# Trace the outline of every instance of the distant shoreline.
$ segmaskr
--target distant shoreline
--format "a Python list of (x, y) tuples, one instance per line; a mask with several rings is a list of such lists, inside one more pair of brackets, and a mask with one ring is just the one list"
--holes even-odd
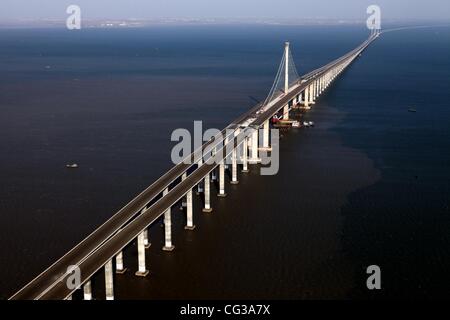
[[(82, 28), (126, 29), (133, 28), (141, 28), (159, 26), (243, 26), (248, 25), (271, 26), (349, 26), (365, 25), (365, 20), (348, 20), (320, 19), (322, 18), (312, 19), (278, 20), (276, 19), (263, 18), (259, 19), (255, 18), (227, 19), (206, 19), (184, 18), (168, 18), (166, 19), (140, 20), (141, 19), (109, 19), (83, 20), (82, 24)], [(42, 28), (65, 28), (66, 24), (66, 20), (17, 20), (13, 21), (4, 21), (0, 23), (0, 29)], [(432, 24), (437, 26), (450, 23), (450, 21), (438, 20), (433, 21), (427, 20), (384, 20), (384, 26), (394, 27), (397, 26), (410, 26), (426, 24)]]

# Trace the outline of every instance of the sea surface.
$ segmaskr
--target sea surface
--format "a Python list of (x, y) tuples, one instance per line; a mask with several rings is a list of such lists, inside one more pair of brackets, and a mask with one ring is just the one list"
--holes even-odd
[[(260, 176), (256, 167), (248, 174), (239, 174), (239, 185), (227, 185), (227, 198), (212, 197), (213, 214), (202, 214), (200, 198), (194, 200), (196, 230), (185, 232), (183, 212), (173, 207), (173, 252), (163, 252), (163, 231), (160, 221), (150, 228), (151, 248), (146, 252), (150, 275), (144, 279), (135, 277), (138, 253), (132, 243), (125, 251), (125, 264), (131, 271), (115, 278), (115, 296), (120, 299), (347, 299), (450, 298), (450, 60), (450, 28), (438, 27), (384, 33), (326, 92), (304, 117), (317, 125), (312, 129), (292, 129), (281, 138), (280, 171), (276, 176)], [(193, 129), (193, 120), (202, 120), (205, 128), (222, 128), (267, 96), (282, 56), (284, 43), (288, 39), (300, 75), (327, 63), (357, 46), (369, 35), (364, 26), (311, 27), (242, 25), (238, 26), (179, 26), (136, 29), (0, 29), (0, 298), (6, 299), (60, 257), (170, 168), (171, 132), (177, 128)], [(381, 269), (382, 290), (368, 291), (366, 267), (377, 264)], [(104, 298), (102, 273), (93, 278), (95, 298)], [(78, 170), (65, 169), (66, 163), (79, 163)]]

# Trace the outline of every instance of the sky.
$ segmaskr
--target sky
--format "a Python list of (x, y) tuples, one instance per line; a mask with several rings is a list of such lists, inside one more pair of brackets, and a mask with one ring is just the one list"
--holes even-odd
[(450, 0), (444, 0), (288, 0), (68, 0), (0, 0), (0, 22), (11, 21), (22, 19), (40, 20), (47, 19), (66, 20), (66, 8), (71, 4), (79, 5), (84, 19), (122, 19), (187, 18), (222, 18), (245, 19), (246, 17), (259, 18), (288, 19), (312, 19), (316, 18), (329, 19), (361, 20), (366, 18), (366, 8), (373, 3), (381, 6), (383, 19), (406, 20), (450, 20)]

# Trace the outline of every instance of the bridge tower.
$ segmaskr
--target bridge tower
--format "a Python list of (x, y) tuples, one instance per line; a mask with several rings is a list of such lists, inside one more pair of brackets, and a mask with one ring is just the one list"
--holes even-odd
[(289, 47), (290, 43), (289, 42), (285, 42), (285, 80), (284, 87), (284, 91), (286, 94), (289, 90)]

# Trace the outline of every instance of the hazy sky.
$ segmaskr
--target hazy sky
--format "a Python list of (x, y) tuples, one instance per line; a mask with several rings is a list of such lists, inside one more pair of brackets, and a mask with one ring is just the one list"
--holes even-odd
[(76, 4), (81, 7), (83, 18), (87, 19), (148, 18), (174, 17), (213, 18), (241, 18), (245, 17), (287, 19), (299, 18), (366, 19), (365, 10), (369, 4), (378, 4), (382, 9), (383, 19), (450, 19), (450, 0), (444, 0), (307, 0), (169, 0), (32, 0), (0, 0), (0, 22), (18, 19), (41, 19), (45, 18), (54, 19), (66, 19), (65, 9), (69, 4)]

